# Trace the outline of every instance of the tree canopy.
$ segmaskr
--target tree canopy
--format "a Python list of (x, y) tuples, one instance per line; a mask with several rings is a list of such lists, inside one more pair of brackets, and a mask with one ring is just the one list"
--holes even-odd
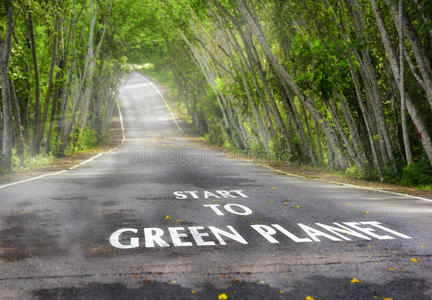
[(1, 3), (0, 35), (2, 153), (5, 167), (9, 168), (28, 152), (35, 156), (42, 151), (60, 156), (84, 143), (93, 135), (100, 141), (107, 135), (120, 81), (133, 65), (154, 64), (153, 75), (173, 87), (177, 101), (181, 101), (196, 131), (215, 143), (274, 157), (287, 162), (324, 167), (362, 178), (385, 181), (402, 181), (408, 184), (427, 184), (432, 177), (432, 3), (427, 0), (276, 0), (272, 1), (258, 0), (65, 0), (47, 1), (25, 0), (6, 0)]

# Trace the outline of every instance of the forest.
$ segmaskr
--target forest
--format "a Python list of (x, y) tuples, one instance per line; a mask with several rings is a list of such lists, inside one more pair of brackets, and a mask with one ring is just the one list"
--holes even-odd
[(432, 1), (425, 0), (159, 0), (2, 0), (0, 6), (1, 128), (2, 169), (6, 171), (23, 167), (32, 158), (44, 156), (59, 157), (94, 146), (107, 138), (121, 80), (134, 68), (168, 86), (185, 117), (199, 135), (216, 144), (302, 166), (312, 166), (340, 173), (355, 178), (432, 188)]

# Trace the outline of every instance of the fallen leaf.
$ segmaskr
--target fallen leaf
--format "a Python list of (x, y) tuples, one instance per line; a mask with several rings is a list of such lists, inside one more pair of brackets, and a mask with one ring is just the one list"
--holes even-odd
[(359, 283), (360, 282), (357, 278), (353, 278), (351, 281), (351, 283)]
[(306, 296), (305, 299), (306, 300), (314, 300), (314, 298), (310, 296)]
[(365, 214), (369, 214), (368, 210), (367, 212), (366, 210)]
[(185, 220), (178, 219), (180, 220), (176, 220), (176, 222), (183, 222)]
[(191, 293), (194, 294), (197, 292), (194, 290), (192, 290)]
[(282, 290), (280, 290), (280, 294), (283, 294), (285, 292)]
[(373, 246), (369, 245), (366, 247), (370, 247), (369, 248)]
[(275, 186), (272, 187), (273, 191), (274, 190), (278, 188)]
[(420, 245), (421, 248), (424, 248), (424, 245)]
[(392, 271), (395, 269), (391, 267), (389, 268), (387, 268), (387, 270)]
[(218, 295), (218, 300), (227, 300), (228, 298), (228, 297), (225, 293), (221, 293), (223, 294)]
[(165, 220), (170, 220), (172, 217), (170, 215), (166, 215)]
[(296, 208), (300, 208), (299, 204), (298, 206), (297, 204)]
[(394, 300), (391, 298), (385, 298), (382, 300)]
[(288, 204), (288, 202), (284, 202), (284, 204)]
[(240, 279), (236, 278), (235, 277), (234, 282), (239, 282), (239, 280)]
[(226, 277), (225, 274), (221, 274), (221, 277), (224, 278)]
[(150, 282), (152, 280), (150, 278), (146, 278), (145, 280), (146, 282)]
[(418, 262), (420, 261), (414, 258), (411, 258), (411, 261), (414, 262)]

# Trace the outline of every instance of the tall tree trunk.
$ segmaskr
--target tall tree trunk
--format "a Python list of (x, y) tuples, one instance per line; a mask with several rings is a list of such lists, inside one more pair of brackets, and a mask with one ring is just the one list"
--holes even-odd
[(38, 144), (41, 145), (43, 140), (46, 125), (48, 117), (48, 113), (50, 104), (52, 98), (53, 90), (53, 86), (54, 68), (57, 63), (57, 39), (59, 23), (59, 17), (56, 13), (53, 35), (53, 42), (51, 50), (51, 62), (50, 69), (48, 77), (48, 85), (42, 116), (38, 139)]
[(370, 118), (366, 108), (363, 102), (361, 90), (360, 85), (360, 81), (354, 69), (350, 55), (349, 49), (346, 54), (349, 65), (350, 73), (353, 80), (354, 86), (355, 88), (356, 98), (361, 110), (367, 131), (372, 154), (373, 162), (376, 171), (377, 171), (380, 180), (382, 183), (384, 179), (382, 171), (381, 163), (380, 163), (375, 143), (374, 138), (373, 130), (371, 124)]
[[(383, 44), (387, 54), (390, 64), (392, 70), (393, 76), (398, 85), (399, 91), (401, 90), (401, 74), (402, 74), (400, 66), (404, 64), (399, 64), (396, 57), (396, 53), (392, 45), (388, 31), (385, 25), (383, 16), (380, 8), (375, 1), (376, 0), (371, 0), (372, 7), (374, 11)], [(432, 147), (430, 133), (426, 127), (425, 123), (421, 115), (413, 102), (410, 95), (405, 92), (404, 95), (405, 95), (406, 107), (411, 118), (414, 123), (421, 134), (421, 141), (424, 149), (432, 166)], [(406, 60), (409, 62), (407, 52), (405, 48), (404, 51)], [(401, 24), (400, 22), (396, 24)], [(401, 31), (399, 27), (399, 32)]]
[(25, 163), (24, 162), (24, 140), (22, 127), (21, 116), (15, 89), (14, 85), (13, 80), (9, 79), (10, 96), (12, 104), (12, 110), (13, 110), (15, 114), (16, 132), (16, 136), (17, 154), (20, 159), (21, 164)]
[[(243, 1), (244, 0), (235, 0), (241, 13), (252, 30), (261, 46), (269, 62), (275, 70), (275, 74), (280, 78), (283, 88), (288, 97), (290, 92), (289, 87), (303, 104), (304, 103), (310, 112), (323, 122), (319, 122), (323, 129), (329, 140), (338, 151), (335, 156), (338, 160), (339, 165), (343, 168), (348, 168), (348, 163), (345, 156), (339, 147), (339, 143), (335, 134), (309, 100), (307, 100), (300, 89), (273, 53), (267, 41), (259, 27), (255, 22)], [(307, 154), (312, 157), (311, 153)], [(297, 124), (297, 128), (301, 124)]]
[(365, 33), (366, 27), (364, 17), (357, 0), (346, 0), (347, 7), (353, 21), (356, 35), (360, 40), (363, 45), (362, 46), (361, 55), (355, 50), (356, 57), (360, 65), (360, 69), (365, 82), (370, 88), (366, 87), (366, 92), (370, 93), (369, 97), (370, 101), (369, 102), (373, 110), (377, 124), (377, 127), (380, 138), (381, 153), (383, 158), (384, 163), (388, 163), (390, 161), (396, 171), (392, 146), (383, 111), (381, 93), (378, 84), (378, 80), (370, 57), (369, 50), (366, 43)]
[[(403, 22), (404, 21), (400, 22), (399, 37), (399, 49), (400, 53), (399, 57), (400, 73), (400, 84), (399, 82), (400, 87), (401, 109), (401, 114), (402, 130), (406, 160), (408, 164), (412, 164), (413, 160), (410, 143), (408, 132), (407, 120), (406, 115), (406, 101), (405, 92), (404, 59), (404, 33)], [(403, 0), (399, 0), (399, 19), (403, 21)]]
[(401, 28), (402, 28), (410, 44), (416, 60), (418, 68), (420, 72), (422, 80), (419, 83), (424, 89), (431, 108), (432, 108), (432, 66), (431, 59), (428, 55), (422, 44), (418, 35), (408, 15), (404, 12), (402, 20), (401, 20), (398, 7), (394, 1), (389, 0), (385, 0), (387, 5), (389, 6), (397, 29), (400, 34)]
[(88, 77), (89, 67), (94, 55), (94, 40), (95, 28), (97, 17), (97, 5), (94, 5), (93, 0), (91, 4), (93, 7), (93, 15), (92, 19), (90, 23), (88, 49), (84, 69), (79, 87), (76, 94), (76, 99), (74, 105), (72, 109), (72, 115), (67, 124), (63, 133), (60, 150), (63, 153), (68, 143), (70, 134), (75, 123), (76, 116), (82, 100), (85, 95), (85, 90), (86, 82)]
[(5, 41), (3, 47), (3, 39), (0, 34), (0, 65), (2, 94), (3, 108), (3, 135), (2, 144), (3, 164), (6, 169), (10, 170), (12, 166), (11, 162), (13, 135), (13, 126), (11, 102), (10, 88), (9, 84), (8, 67), (12, 44), (12, 40), (11, 38), (13, 30), (13, 24), (12, 20), (13, 16), (12, 0), (8, 0), (6, 3), (7, 15), (7, 21)]
[(35, 105), (34, 109), (35, 113), (34, 122), (33, 136), (32, 151), (32, 155), (37, 155), (40, 150), (40, 142), (39, 140), (41, 124), (41, 112), (40, 93), (40, 89), (39, 70), (37, 57), (36, 52), (36, 44), (35, 40), (33, 20), (33, 16), (30, 10), (26, 7), (26, 24), (30, 39), (30, 44), (32, 56), (33, 63), (33, 67), (35, 82)]
[(360, 161), (364, 168), (367, 164), (367, 160), (359, 134), (357, 128), (350, 110), (348, 106), (347, 101), (345, 97), (338, 93), (337, 92), (338, 97), (340, 100), (340, 104), (341, 108), (349, 129), (351, 138), (352, 139), (355, 151), (358, 156)]

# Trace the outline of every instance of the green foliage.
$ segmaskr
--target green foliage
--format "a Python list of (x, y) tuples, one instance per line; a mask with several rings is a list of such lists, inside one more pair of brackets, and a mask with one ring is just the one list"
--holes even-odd
[(60, 158), (65, 156), (65, 154), (63, 150), (62, 149), (62, 144), (60, 140), (56, 138), (53, 138), (51, 142), (51, 152), (54, 157)]
[(345, 170), (345, 175), (350, 178), (357, 179), (366, 179), (367, 177), (364, 170), (360, 169), (355, 165), (353, 165), (351, 166)]
[(2, 153), (0, 153), (0, 175), (6, 174), (8, 171), (5, 165), (4, 164), (4, 157)]
[(423, 161), (417, 162), (412, 163), (404, 167), (401, 182), (403, 185), (410, 186), (427, 186), (432, 184), (432, 169), (428, 161), (424, 160)]
[(12, 159), (13, 171), (24, 171), (41, 168), (42, 167), (55, 162), (58, 159), (52, 154), (47, 154), (46, 152), (42, 152), (35, 156), (32, 155), (30, 151), (26, 149), (22, 163), (15, 150), (13, 152)]
[[(46, 120), (43, 145), (50, 144), (51, 153), (57, 157), (76, 151), (94, 148), (105, 134), (99, 126), (107, 115), (107, 103), (98, 104), (99, 99), (109, 99), (124, 73), (135, 69), (163, 84), (171, 91), (174, 110), (211, 142), (238, 151), (251, 152), (305, 165), (314, 163), (327, 169), (334, 168), (351, 178), (377, 180), (381, 174), (386, 182), (428, 186), (427, 161), (405, 167), (403, 148), (397, 143), (401, 140), (400, 101), (388, 54), (384, 48), (370, 1), (317, 1), (313, 0), (243, 1), (253, 15), (274, 57), (265, 52), (265, 46), (234, 1), (222, 0), (218, 2), (197, 0), (145, 0), (67, 1), (63, 2), (27, 0), (14, 2), (14, 31), (11, 61), (8, 67), (11, 79), (15, 84), (23, 126), (28, 133), (25, 142), (30, 146), (36, 130), (36, 83), (26, 18), (32, 13), (36, 43), (35, 51), (40, 73), (40, 110), (50, 112), (61, 104), (64, 111), (57, 111), (51, 124)], [(419, 47), (430, 44), (431, 15), (432, 7), (429, 0), (405, 1), (405, 7), (419, 40)], [(406, 91), (410, 94), (426, 128), (432, 124), (431, 108), (422, 86), (407, 66), (405, 73)], [(96, 8), (97, 13), (94, 47), (99, 45), (105, 24), (107, 29), (98, 57), (92, 57), (92, 78), (83, 78), (89, 46), (90, 26)], [(398, 32), (389, 6), (378, 0), (393, 46), (398, 44)], [(424, 148), (413, 125), (409, 122), (409, 136), (415, 160), (425, 157)], [(59, 19), (57, 34), (57, 62), (53, 67), (53, 94), (48, 104), (51, 61), (57, 15)], [(422, 77), (411, 41), (406, 40), (414, 68)], [(389, 133), (387, 150), (380, 144), (386, 129)], [(1, 34), (5, 33), (6, 19), (2, 11), (0, 21)], [(323, 152), (315, 163), (310, 151), (318, 153), (318, 143)], [(378, 158), (378, 170), (374, 169), (372, 145)], [(75, 112), (74, 104), (80, 92), (84, 96)], [(426, 58), (432, 57), (429, 46), (421, 48)], [(360, 164), (354, 153), (364, 149)], [(352, 131), (352, 122), (360, 134), (357, 140)], [(70, 127), (68, 133), (61, 125), (63, 118)], [(280, 65), (292, 80), (280, 75)], [(380, 115), (387, 128), (381, 129)], [(51, 140), (46, 143), (47, 133), (52, 133)], [(345, 98), (347, 106), (341, 106), (340, 100)], [(18, 158), (14, 154), (13, 163), (19, 165)], [(98, 106), (101, 114), (94, 118)], [(44, 161), (47, 157), (38, 157), (36, 161)], [(341, 156), (344, 163), (335, 162)], [(292, 148), (291, 155), (285, 151)]]
[(98, 134), (93, 128), (89, 127), (87, 127), (79, 136), (77, 144), (78, 149), (81, 150), (86, 150), (94, 148), (98, 143)]

